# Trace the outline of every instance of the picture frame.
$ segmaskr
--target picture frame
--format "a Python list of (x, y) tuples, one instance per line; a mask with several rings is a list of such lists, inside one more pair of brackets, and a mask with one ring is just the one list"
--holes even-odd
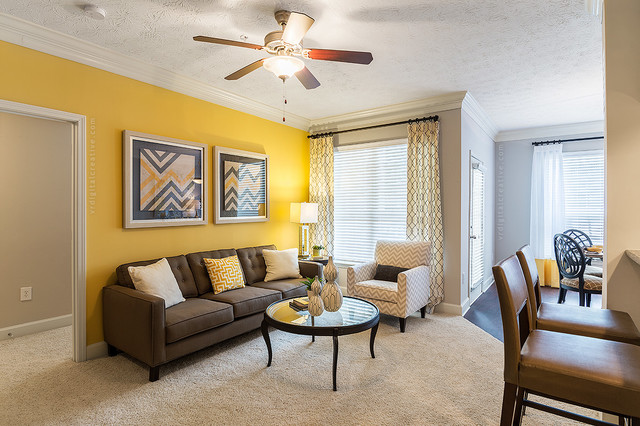
[(220, 224), (255, 222), (264, 222), (269, 220), (270, 209), (269, 192), (269, 155), (216, 146), (214, 150), (214, 208), (215, 214), (213, 223)]
[(200, 143), (126, 130), (123, 135), (123, 228), (130, 228), (203, 225), (208, 224), (208, 182), (209, 176), (208, 145)]

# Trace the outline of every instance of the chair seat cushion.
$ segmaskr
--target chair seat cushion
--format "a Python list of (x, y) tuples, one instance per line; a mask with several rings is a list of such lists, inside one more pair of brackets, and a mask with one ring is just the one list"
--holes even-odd
[(253, 314), (265, 310), (267, 306), (274, 302), (282, 299), (282, 295), (279, 291), (250, 286), (235, 289), (216, 294), (211, 292), (203, 294), (201, 298), (229, 304), (233, 306), (233, 314), (235, 318), (239, 318)]
[(385, 301), (394, 303), (398, 303), (398, 298), (397, 283), (388, 281), (377, 280), (376, 279), (359, 282), (354, 285), (354, 296), (361, 297), (369, 299)]
[(251, 284), (251, 286), (265, 289), (274, 290), (281, 292), (283, 299), (293, 297), (297, 297), (306, 295), (306, 285), (301, 283), (300, 279), (294, 279), (290, 280), (282, 280), (266, 282), (262, 281)]
[(166, 309), (165, 313), (166, 317), (165, 321), (166, 343), (172, 343), (195, 334), (232, 322), (234, 319), (232, 305), (196, 298), (188, 298), (183, 302)]
[(602, 278), (603, 272), (603, 271), (602, 267), (589, 265), (586, 265), (585, 272), (586, 275)]
[(540, 329), (599, 338), (640, 345), (640, 333), (629, 314), (619, 311), (604, 309), (595, 309), (564, 304), (542, 303), (538, 311), (537, 320), (537, 328)]
[(518, 385), (531, 390), (545, 393), (555, 397), (579, 402), (597, 408), (606, 408), (613, 411), (637, 417), (640, 415), (640, 346), (606, 340), (542, 330), (533, 330), (522, 347), (520, 366), (518, 374)]
[[(602, 278), (589, 275), (585, 274), (584, 277), (584, 289), (594, 291), (602, 291)], [(566, 286), (572, 287), (578, 289), (579, 287), (579, 282), (578, 278), (562, 278), (561, 283)]]

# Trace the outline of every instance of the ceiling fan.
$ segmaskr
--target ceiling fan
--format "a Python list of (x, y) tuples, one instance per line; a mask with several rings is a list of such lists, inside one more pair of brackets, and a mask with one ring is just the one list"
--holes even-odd
[(225, 77), (226, 80), (236, 80), (263, 66), (284, 81), (294, 74), (307, 90), (318, 87), (320, 83), (306, 67), (300, 57), (308, 59), (332, 61), (362, 64), (369, 64), (373, 59), (372, 54), (368, 52), (321, 49), (308, 49), (302, 47), (302, 39), (314, 22), (314, 19), (302, 13), (280, 10), (275, 13), (275, 19), (283, 29), (268, 33), (264, 40), (264, 46), (243, 42), (204, 36), (197, 36), (192, 39), (196, 41), (236, 46), (265, 51), (272, 56), (258, 60)]

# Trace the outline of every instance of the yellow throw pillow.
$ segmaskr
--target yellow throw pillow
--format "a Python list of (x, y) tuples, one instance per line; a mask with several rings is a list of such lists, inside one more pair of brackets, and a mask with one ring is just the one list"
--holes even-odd
[(203, 259), (209, 275), (212, 284), (214, 295), (228, 290), (245, 287), (244, 280), (240, 264), (237, 255), (219, 259), (211, 259), (207, 258)]

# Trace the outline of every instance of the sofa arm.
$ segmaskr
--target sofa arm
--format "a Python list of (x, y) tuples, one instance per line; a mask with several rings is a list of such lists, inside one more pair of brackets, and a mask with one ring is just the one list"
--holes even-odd
[(427, 305), (430, 294), (430, 267), (422, 265), (405, 271), (398, 274), (398, 298), (401, 312), (404, 312), (405, 317), (410, 315), (419, 309)]
[(356, 283), (364, 281), (373, 279), (375, 275), (377, 264), (376, 262), (370, 262), (368, 263), (355, 265), (348, 267), (347, 272), (347, 291), (348, 295), (355, 295), (354, 291), (356, 291), (354, 287)]
[(119, 285), (110, 285), (103, 288), (103, 320), (104, 338), (107, 343), (145, 363), (151, 367), (157, 366), (164, 363), (166, 359), (165, 346), (165, 304), (162, 298), (144, 293), (137, 290)]
[(303, 277), (309, 277), (313, 278), (317, 276), (322, 279), (323, 275), (323, 266), (320, 262), (306, 261), (298, 261), (299, 265), (300, 273)]

